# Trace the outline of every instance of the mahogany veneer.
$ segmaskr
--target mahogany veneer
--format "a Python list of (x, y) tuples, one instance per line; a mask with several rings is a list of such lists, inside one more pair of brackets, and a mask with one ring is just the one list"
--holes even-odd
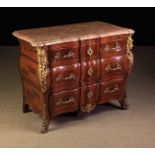
[(33, 111), (42, 115), (43, 119), (41, 132), (46, 134), (51, 119), (63, 113), (80, 110), (84, 112), (89, 112), (95, 108), (96, 104), (102, 104), (111, 100), (117, 100), (120, 102), (122, 109), (127, 109), (125, 85), (126, 87), (126, 80), (133, 64), (133, 56), (131, 51), (132, 47), (132, 40), (131, 36), (135, 32), (131, 29), (125, 28), (102, 22), (89, 22), (84, 23), (42, 28), (16, 31), (12, 34), (19, 39), (20, 47), (19, 66), (23, 87), (23, 112)]

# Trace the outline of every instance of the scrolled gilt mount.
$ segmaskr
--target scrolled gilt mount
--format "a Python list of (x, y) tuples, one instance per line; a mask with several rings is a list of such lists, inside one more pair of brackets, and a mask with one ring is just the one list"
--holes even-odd
[(41, 90), (44, 94), (47, 89), (47, 80), (46, 80), (48, 72), (48, 66), (47, 68), (48, 63), (46, 53), (47, 48), (45, 47), (37, 47), (36, 50), (37, 50), (38, 64), (38, 68), (39, 78), (41, 89)]
[(76, 78), (76, 74), (74, 73), (70, 73), (68, 76), (64, 77), (63, 76), (61, 73), (56, 79), (56, 82), (59, 82), (69, 80), (75, 80)]
[(96, 104), (93, 104), (90, 103), (86, 104), (86, 105), (81, 107), (81, 111), (84, 112), (90, 113), (96, 106)]
[(113, 89), (111, 89), (108, 87), (104, 90), (104, 94), (111, 94), (119, 91), (120, 89), (118, 85), (116, 84)]
[(105, 67), (105, 71), (109, 72), (112, 71), (121, 71), (122, 67), (120, 66), (122, 65), (117, 62), (115, 67), (111, 67), (111, 64), (109, 64)]
[(75, 54), (71, 51), (70, 51), (65, 55), (63, 55), (59, 52), (56, 53), (55, 58), (56, 59), (61, 59), (68, 58), (72, 58), (74, 55)]
[(129, 74), (131, 70), (134, 62), (134, 57), (132, 51), (133, 46), (133, 42), (132, 35), (129, 35), (127, 42), (127, 55), (129, 62)]
[(106, 45), (104, 49), (105, 51), (109, 52), (116, 51), (120, 51), (122, 49), (120, 43), (119, 42), (115, 42), (115, 47), (113, 47), (111, 48), (109, 44)]
[(73, 96), (71, 96), (71, 98), (70, 96), (68, 100), (64, 101), (60, 98), (56, 103), (57, 106), (59, 106), (72, 103), (73, 102), (75, 102), (75, 100)]

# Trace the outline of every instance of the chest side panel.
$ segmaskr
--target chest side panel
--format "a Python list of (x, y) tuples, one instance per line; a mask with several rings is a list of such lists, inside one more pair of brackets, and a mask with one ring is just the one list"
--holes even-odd
[[(20, 46), (19, 65), (19, 69), (23, 86), (23, 90), (24, 100), (25, 104), (28, 104), (31, 109), (36, 112), (41, 113), (42, 113), (43, 109), (43, 105), (45, 100), (46, 97), (47, 99), (47, 95), (44, 95), (42, 90), (44, 89), (47, 93), (49, 91), (50, 83), (50, 77), (49, 70), (50, 70), (47, 65), (46, 69), (47, 73), (46, 76), (43, 77), (43, 69), (42, 60), (43, 60), (40, 55), (40, 58), (42, 59), (38, 59), (38, 54), (37, 48), (33, 47), (28, 43), (24, 41), (20, 40)], [(42, 71), (41, 69), (42, 66)]]

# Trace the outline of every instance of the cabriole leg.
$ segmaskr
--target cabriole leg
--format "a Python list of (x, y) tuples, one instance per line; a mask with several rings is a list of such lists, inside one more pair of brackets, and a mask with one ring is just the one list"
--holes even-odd
[(121, 100), (119, 100), (121, 107), (123, 110), (127, 110), (129, 105), (127, 103), (127, 97), (125, 97)]
[(43, 105), (42, 118), (41, 133), (43, 133), (43, 134), (48, 132), (49, 125), (50, 121), (50, 113), (49, 108), (50, 110), (49, 103), (47, 95), (44, 99), (45, 99)]
[(48, 131), (50, 120), (48, 119), (44, 120), (43, 120), (41, 128), (41, 133), (43, 133), (44, 134), (48, 132)]
[(23, 103), (23, 113), (26, 113), (31, 112), (31, 109), (30, 109), (28, 104)]

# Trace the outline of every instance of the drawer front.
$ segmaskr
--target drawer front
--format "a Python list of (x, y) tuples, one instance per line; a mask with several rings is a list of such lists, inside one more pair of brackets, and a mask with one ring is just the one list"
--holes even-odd
[(50, 57), (51, 65), (51, 67), (55, 67), (63, 65), (68, 65), (76, 63), (80, 62), (79, 61), (79, 52), (78, 48), (63, 48), (61, 49), (60, 49), (52, 51), (52, 53)]
[(63, 91), (64, 90), (71, 89), (79, 87), (80, 79), (80, 65), (78, 62), (77, 64), (62, 66), (56, 67), (51, 69), (51, 85), (53, 92)]
[(50, 105), (51, 109), (51, 112), (52, 116), (56, 116), (63, 113), (68, 112), (73, 112), (77, 110), (78, 110), (79, 106), (80, 94), (80, 90), (78, 89), (72, 89), (74, 90), (64, 91), (60, 93), (52, 94), (51, 97), (51, 104), (50, 102), (51, 106)]
[(90, 111), (88, 110), (92, 110), (91, 107), (93, 108), (93, 106), (89, 107), (87, 106), (90, 105), (94, 105), (98, 102), (99, 92), (99, 84), (94, 84), (92, 85), (81, 87), (81, 98), (80, 105), (80, 109), (85, 112), (85, 111), (88, 112)]
[(50, 61), (51, 67), (54, 67), (62, 65), (69, 65), (74, 63), (78, 63), (79, 61), (79, 49), (78, 42), (72, 42), (68, 43), (64, 43), (52, 45), (49, 47), (50, 51), (49, 52)]
[(129, 68), (129, 64), (127, 56), (116, 56), (114, 57), (113, 57), (105, 59), (101, 59), (101, 61), (100, 66), (101, 64), (100, 71), (100, 81), (106, 81), (111, 79), (120, 77), (125, 76), (128, 74)]
[(99, 79), (99, 60), (95, 60), (91, 61), (81, 62), (81, 85), (84, 86), (90, 84), (97, 83)]
[(110, 37), (108, 38), (103, 38), (101, 42), (100, 43), (99, 54), (100, 58), (107, 57), (115, 56), (124, 54), (126, 53), (127, 37), (123, 37), (123, 38), (120, 37), (116, 38)]
[(97, 59), (98, 55), (98, 41), (95, 37), (95, 39), (83, 40), (81, 40), (81, 47), (80, 51), (81, 53), (80, 52), (81, 60), (82, 61), (87, 61), (95, 59)]
[(121, 100), (125, 95), (125, 80), (121, 79), (114, 79), (116, 80), (112, 80), (108, 82), (102, 83), (100, 83), (100, 88), (99, 103), (109, 102), (107, 101), (118, 99), (116, 100)]

